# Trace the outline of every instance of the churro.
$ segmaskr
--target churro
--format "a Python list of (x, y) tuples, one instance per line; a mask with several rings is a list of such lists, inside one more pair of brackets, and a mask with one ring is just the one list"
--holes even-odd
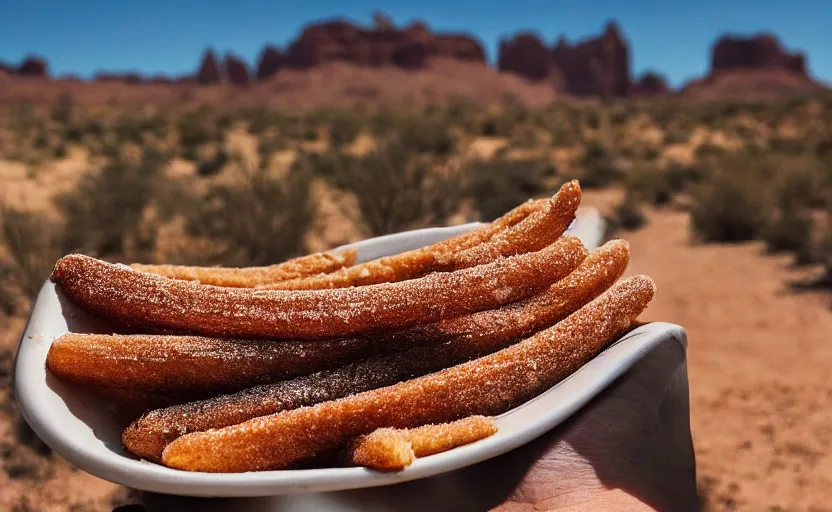
[(637, 317), (646, 307), (655, 293), (655, 284), (647, 276), (635, 276), (619, 283), (560, 323), (498, 352), (434, 373), (394, 385), (307, 407), (285, 411), (224, 428), (188, 434), (170, 443), (163, 452), (162, 462), (169, 467), (186, 470), (210, 472), (237, 472), (278, 469), (382, 427), (408, 428), (431, 423), (445, 422), (476, 414), (491, 415), (499, 414), (539, 394), (575, 371), (608, 344), (629, 330)]
[(89, 385), (175, 393), (191, 391), (207, 396), (235, 391), (260, 384), (312, 373), (383, 353), (390, 353), (410, 346), (392, 339), (382, 345), (367, 336), (335, 340), (295, 341), (277, 342), (253, 340), (167, 335), (112, 335), (67, 333), (53, 342), (47, 356), (47, 368), (55, 375), (66, 381)]
[(175, 280), (76, 254), (60, 258), (51, 277), (68, 298), (77, 304), (102, 316), (132, 327), (155, 328), (231, 337), (319, 339), (396, 328), (458, 316), (516, 301), (542, 290), (579, 264), (586, 252), (578, 238), (566, 236), (543, 250), (500, 259), (488, 264), (453, 272), (431, 274), (414, 280), (357, 287), (326, 290), (262, 290), (217, 287), (190, 281)]
[(470, 416), (459, 420), (447, 423), (427, 425), (411, 429), (380, 428), (366, 435), (359, 437), (349, 444), (346, 457), (347, 463), (375, 469), (391, 471), (400, 470), (409, 465), (418, 457), (423, 457), (443, 452), (487, 438), (497, 432), (497, 427), (492, 418), (483, 416)]
[(575, 311), (610, 287), (624, 273), (629, 257), (628, 243), (616, 239), (597, 249), (574, 271), (538, 295), (504, 307), (446, 320), (432, 325), (418, 326), (376, 338), (379, 348), (391, 344), (395, 346), (426, 345), (384, 357), (377, 357), (347, 365), (343, 367), (287, 381), (263, 385), (236, 393), (152, 411), (138, 420), (124, 431), (122, 440), (128, 451), (151, 460), (158, 460), (165, 445), (186, 433), (224, 427), (284, 410), (310, 405), (393, 384), (475, 358), (503, 348), (529, 334), (552, 325)]
[(453, 269), (467, 268), (489, 262), (499, 257), (536, 251), (550, 244), (564, 233), (573, 219), (581, 199), (581, 190), (577, 181), (572, 181), (563, 185), (557, 195), (543, 207), (532, 213), (521, 222), (496, 234), (489, 240), (463, 251), (450, 254)]
[(253, 287), (271, 284), (281, 281), (330, 272), (354, 265), (356, 261), (357, 253), (354, 249), (337, 252), (322, 252), (291, 259), (282, 263), (268, 266), (236, 268), (187, 266), (183, 265), (166, 265), (132, 264), (135, 269), (160, 275), (174, 279), (197, 281), (209, 285), (232, 287)]
[[(426, 247), (349, 267), (326, 275), (288, 280), (262, 287), (269, 289), (314, 289), (347, 287), (399, 281), (417, 278), (432, 272), (460, 269), (492, 261), (498, 257), (539, 250), (557, 239), (565, 230), (573, 219), (581, 198), (581, 192), (577, 180), (564, 185), (552, 198), (526, 202), (495, 221), (481, 228)], [(474, 251), (480, 244), (488, 244), (483, 250)]]

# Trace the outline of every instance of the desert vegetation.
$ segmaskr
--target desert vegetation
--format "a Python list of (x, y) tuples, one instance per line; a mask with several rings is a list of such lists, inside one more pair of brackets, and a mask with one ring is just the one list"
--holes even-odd
[[(14, 186), (46, 188), (46, 201), (36, 206), (5, 196), (0, 214), (4, 247), (1, 269), (11, 287), (3, 287), (3, 310), (14, 311), (34, 293), (57, 255), (75, 250), (118, 261), (163, 261), (234, 265), (264, 264), (358, 238), (425, 226), (474, 219), (490, 219), (526, 198), (548, 194), (565, 180), (579, 178), (585, 189), (618, 188), (626, 192), (609, 220), (615, 229), (634, 230), (648, 222), (644, 208), (669, 208), (689, 210), (692, 243), (729, 243), (762, 239), (769, 251), (793, 253), (797, 264), (827, 266), (831, 260), (827, 212), (832, 206), (832, 97), (816, 96), (776, 103), (693, 103), (676, 100), (622, 101), (604, 105), (594, 102), (562, 102), (543, 108), (529, 108), (511, 98), (484, 109), (459, 100), (438, 108), (390, 107), (293, 111), (203, 106), (173, 110), (79, 108), (68, 97), (45, 109), (23, 104), (6, 110), (0, 130), (3, 159), (25, 168)], [(83, 168), (67, 183), (51, 183), (50, 169), (71, 159)], [(339, 233), (324, 232), (336, 220)]]

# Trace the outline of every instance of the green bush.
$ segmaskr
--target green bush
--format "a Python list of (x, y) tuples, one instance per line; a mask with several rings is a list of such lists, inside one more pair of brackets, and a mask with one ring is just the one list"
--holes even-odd
[(676, 162), (672, 162), (665, 171), (669, 188), (672, 192), (677, 193), (689, 190), (691, 186), (701, 182), (704, 177), (704, 173), (703, 168), (695, 165), (687, 165)]
[(155, 246), (155, 234), (152, 229), (142, 229), (142, 219), (145, 209), (153, 198), (158, 184), (162, 176), (161, 168), (166, 162), (166, 156), (152, 149), (146, 149), (139, 164), (129, 163), (117, 158), (96, 172), (86, 173), (76, 189), (60, 196), (55, 200), (65, 222), (64, 235), (61, 248), (63, 253), (82, 251), (101, 257), (142, 254)]
[(549, 191), (546, 181), (558, 174), (550, 162), (543, 160), (490, 160), (472, 162), (470, 171), (473, 197), (481, 218), (486, 221), (494, 220), (512, 208), (529, 199), (543, 194)]
[(356, 138), (361, 128), (360, 124), (354, 115), (344, 112), (338, 111), (329, 122), (329, 140), (333, 147), (337, 149), (352, 143)]
[(771, 252), (791, 252), (796, 255), (798, 263), (809, 263), (812, 258), (812, 243), (813, 221), (810, 210), (797, 210), (796, 211), (782, 212), (763, 229), (762, 236), (767, 248)]
[(664, 206), (671, 202), (673, 197), (674, 191), (671, 185), (669, 176), (667, 171), (658, 169), (654, 165), (646, 164), (640, 166), (636, 166), (631, 169), (628, 174), (628, 184), (627, 182), (628, 193), (632, 194), (635, 199), (657, 206)]
[(695, 203), (691, 211), (692, 226), (696, 234), (705, 242), (740, 242), (757, 238), (765, 226), (770, 214), (770, 206), (764, 181), (772, 178), (768, 169), (760, 164), (759, 158), (746, 155), (727, 155), (713, 163), (709, 179), (694, 191)]
[(220, 147), (215, 150), (210, 157), (207, 157), (200, 160), (197, 167), (197, 174), (203, 177), (217, 175), (225, 166), (229, 160), (229, 154), (224, 148)]
[(200, 109), (184, 114), (179, 120), (177, 125), (179, 134), (179, 143), (181, 147), (181, 155), (184, 159), (197, 162), (199, 158), (199, 149), (206, 144), (213, 142), (223, 142), (225, 132), (216, 128), (209, 109), (201, 108)]
[(635, 194), (628, 191), (623, 201), (615, 208), (612, 220), (614, 227), (630, 231), (636, 230), (642, 227), (647, 223), (647, 219), (642, 209), (639, 201)]
[(34, 297), (51, 272), (55, 262), (61, 254), (59, 236), (60, 230), (58, 225), (41, 214), (4, 207), (0, 209), (0, 225), (2, 232), (0, 239), (5, 246), (11, 258), (11, 265), (5, 268), (3, 273), (8, 275), (9, 280), (4, 280), (5, 308), (11, 311), (16, 303), (7, 300), (14, 294), (9, 289), (13, 287), (23, 295), (30, 298)]
[(362, 157), (358, 158), (332, 152), (327, 154), (306, 158), (306, 165), (318, 174), (323, 175), (337, 188), (353, 193), (357, 199), (361, 222), (370, 234), (376, 236), (412, 228), (444, 223), (448, 217), (457, 211), (466, 186), (464, 171), (450, 164), (433, 166), (430, 161), (420, 158), (396, 139), (392, 138), (378, 143), (376, 150)]
[(244, 183), (240, 186), (219, 185), (212, 187), (205, 198), (198, 201), (188, 215), (188, 229), (191, 234), (209, 238), (221, 243), (222, 249), (212, 254), (192, 255), (192, 262), (207, 264), (222, 264), (228, 266), (256, 266), (274, 264), (305, 252), (304, 237), (315, 215), (315, 209), (310, 196), (310, 175), (302, 169), (296, 168), (283, 177), (277, 177), (263, 171), (250, 171)]
[(582, 187), (589, 189), (605, 187), (617, 182), (623, 178), (624, 174), (619, 167), (614, 156), (604, 144), (596, 140), (591, 140), (586, 145), (585, 152), (580, 164), (582, 169), (580, 180)]
[(448, 125), (444, 118), (417, 115), (411, 115), (400, 120), (400, 124), (395, 128), (394, 133), (403, 149), (409, 151), (445, 156), (451, 154), (455, 147), (455, 141), (448, 132)]

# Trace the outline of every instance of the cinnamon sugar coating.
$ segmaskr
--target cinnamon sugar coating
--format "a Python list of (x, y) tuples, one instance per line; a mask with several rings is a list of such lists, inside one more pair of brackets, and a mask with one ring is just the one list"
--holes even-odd
[(152, 411), (129, 426), (123, 433), (123, 444), (134, 454), (152, 460), (158, 460), (165, 445), (185, 433), (223, 427), (284, 410), (310, 405), (389, 385), (463, 362), (501, 349), (529, 334), (558, 322), (606, 290), (623, 274), (629, 260), (628, 243), (616, 239), (597, 249), (575, 270), (540, 294), (517, 303), (456, 318), (445, 320), (433, 325), (419, 326), (377, 337), (376, 346), (412, 346), (416, 347), (393, 355), (376, 357), (312, 375), (256, 387), (236, 393), (178, 405)]
[(403, 469), (410, 464), (418, 457), (423, 457), (443, 452), (487, 438), (497, 432), (497, 427), (492, 418), (481, 416), (470, 416), (453, 422), (427, 425), (411, 429), (380, 428), (366, 435), (359, 437), (349, 444), (346, 459), (349, 464), (380, 470), (395, 471)]
[(116, 335), (67, 333), (53, 342), (47, 356), (47, 368), (54, 374), (64, 380), (81, 384), (173, 393), (191, 391), (206, 396), (235, 391), (256, 385), (313, 373), (383, 353), (390, 353), (413, 346), (391, 340), (383, 345), (368, 337), (327, 340), (275, 342), (271, 341), (150, 334)]
[(269, 289), (314, 289), (347, 287), (414, 279), (433, 272), (467, 268), (493, 261), (499, 257), (540, 250), (560, 237), (573, 219), (581, 198), (581, 190), (576, 180), (564, 185), (552, 198), (526, 202), (484, 227), (429, 246), (353, 266), (325, 275), (288, 280), (262, 287)]
[(575, 268), (587, 252), (576, 237), (563, 237), (555, 243), (540, 251), (500, 259), (488, 264), (452, 272), (437, 272), (418, 279), (357, 287), (323, 290), (261, 290), (210, 286), (191, 281), (175, 280), (76, 254), (61, 258), (57, 263), (51, 278), (68, 298), (77, 304), (102, 316), (131, 327), (159, 329), (219, 336), (282, 339), (322, 339), (403, 327), (462, 315), (516, 301), (542, 290), (563, 275), (565, 267)]
[(648, 276), (635, 276), (616, 284), (606, 292), (558, 324), (503, 350), (441, 371), (390, 386), (315, 405), (257, 418), (225, 428), (187, 434), (165, 447), (162, 458), (164, 464), (177, 469), (211, 472), (237, 472), (278, 469), (382, 427), (408, 428), (431, 423), (447, 422), (472, 415), (496, 415), (534, 397), (577, 370), (605, 346), (632, 328), (637, 316), (647, 307), (655, 292), (655, 284)]
[(281, 281), (332, 272), (336, 270), (354, 265), (356, 261), (357, 253), (354, 249), (337, 252), (328, 252), (316, 253), (291, 259), (282, 263), (268, 266), (236, 268), (188, 266), (182, 265), (168, 265), (132, 264), (132, 268), (142, 271), (157, 274), (174, 279), (197, 281), (209, 285), (232, 287), (253, 287), (271, 284)]

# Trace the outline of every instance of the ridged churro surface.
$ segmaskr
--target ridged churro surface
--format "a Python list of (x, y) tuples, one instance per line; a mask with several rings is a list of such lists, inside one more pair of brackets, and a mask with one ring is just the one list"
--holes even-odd
[(496, 353), (431, 374), (394, 385), (307, 407), (285, 411), (220, 429), (188, 434), (174, 441), (164, 449), (162, 460), (168, 466), (184, 470), (214, 472), (234, 472), (278, 469), (382, 427), (408, 428), (431, 423), (452, 421), (470, 415), (496, 415), (532, 398), (575, 371), (606, 345), (632, 328), (637, 316), (645, 309), (655, 293), (655, 284), (647, 276), (635, 276), (619, 283), (557, 325)]
[(336, 367), (381, 353), (389, 353), (410, 346), (390, 340), (382, 346), (370, 338), (358, 337), (335, 340), (291, 341), (278, 342), (270, 341), (189, 336), (140, 334), (128, 335), (79, 334), (68, 333), (55, 340), (49, 350), (46, 362), (49, 370), (62, 379), (82, 384), (171, 392), (194, 391), (204, 396), (225, 392), (231, 392), (260, 384), (307, 374)]
[(572, 181), (563, 185), (557, 194), (546, 204), (515, 225), (499, 232), (489, 240), (463, 251), (451, 254), (452, 268), (457, 269), (467, 268), (489, 262), (499, 257), (536, 251), (550, 244), (564, 233), (574, 218), (581, 199), (581, 190), (577, 181)]
[(361, 466), (377, 470), (392, 471), (400, 470), (412, 463), (416, 457), (408, 437), (407, 429), (380, 428), (367, 435), (361, 436), (354, 440), (347, 449), (345, 464)]
[(564, 268), (577, 266), (586, 253), (578, 238), (563, 237), (555, 243), (540, 251), (497, 260), (492, 263), (454, 272), (436, 273), (414, 280), (331, 290), (259, 290), (210, 286), (191, 281), (175, 280), (80, 255), (69, 255), (59, 260), (51, 277), (70, 300), (98, 314), (131, 327), (153, 328), (229, 337), (321, 339), (402, 327), (462, 315), (516, 301), (542, 290), (563, 275)]
[(374, 469), (392, 471), (400, 470), (411, 464), (415, 459), (443, 452), (487, 438), (497, 432), (497, 426), (492, 418), (483, 416), (471, 416), (452, 422), (427, 425), (411, 429), (380, 428), (366, 435), (359, 437), (349, 444), (346, 457), (347, 463)]
[(232, 287), (253, 287), (271, 284), (281, 281), (332, 272), (336, 270), (354, 265), (356, 261), (357, 252), (353, 249), (339, 252), (328, 252), (316, 253), (288, 260), (282, 263), (268, 266), (236, 268), (187, 266), (183, 265), (166, 265), (134, 264), (130, 266), (138, 270), (157, 274), (174, 279), (198, 281), (204, 284)]
[[(492, 261), (498, 257), (538, 250), (553, 242), (562, 234), (574, 218), (581, 197), (580, 186), (574, 181), (565, 185), (552, 198), (526, 202), (493, 222), (481, 228), (426, 247), (350, 267), (325, 275), (284, 281), (263, 287), (278, 289), (309, 289), (336, 288), (398, 281), (417, 278), (431, 272), (467, 268)], [(482, 244), (488, 244), (486, 249), (469, 253)]]
[(533, 332), (551, 326), (599, 295), (616, 281), (624, 271), (629, 259), (628, 243), (616, 239), (597, 249), (574, 271), (539, 295), (504, 307), (446, 320), (430, 326), (418, 326), (377, 338), (377, 346), (426, 345), (389, 356), (377, 357), (292, 380), (264, 385), (236, 393), (152, 411), (126, 429), (123, 436), (124, 445), (134, 454), (157, 461), (165, 445), (185, 433), (223, 427), (283, 410), (310, 405), (389, 385), (463, 362), (500, 349)]

